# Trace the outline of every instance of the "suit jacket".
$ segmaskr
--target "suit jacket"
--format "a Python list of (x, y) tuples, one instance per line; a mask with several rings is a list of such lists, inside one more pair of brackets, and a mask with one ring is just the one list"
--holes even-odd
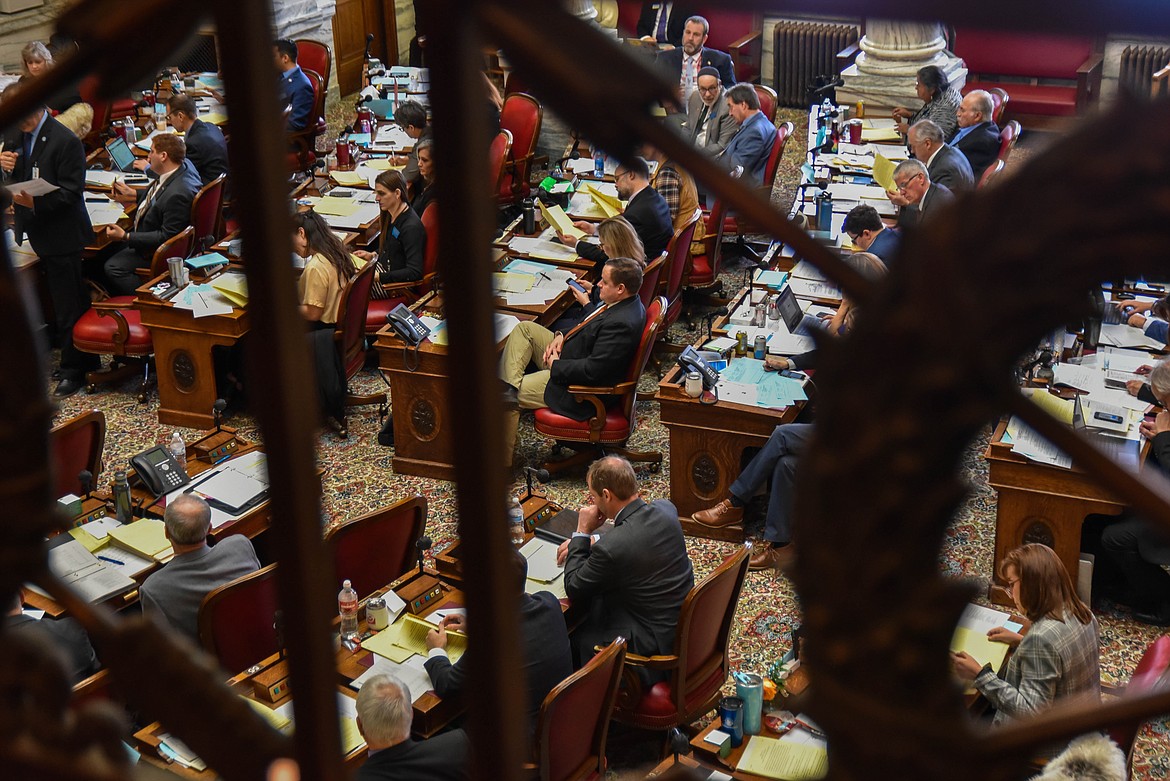
[(298, 131), (304, 129), (312, 119), (311, 115), (315, 99), (312, 83), (298, 65), (281, 75), (281, 86), (284, 105), (292, 106), (287, 121), (287, 128), (291, 131)]
[(589, 320), (579, 329), (567, 336), (562, 347), (561, 357), (553, 363), (544, 395), (545, 404), (557, 413), (581, 422), (592, 417), (595, 408), (589, 403), (576, 401), (568, 392), (569, 385), (608, 386), (621, 382), (625, 377), (640, 341), (645, 323), (645, 310), (638, 296), (634, 295), (609, 307)]
[[(31, 180), (35, 173), (48, 182), (58, 186), (58, 190), (34, 197), (34, 209), (15, 205), (15, 235), (19, 242), (26, 236), (37, 256), (53, 256), (80, 253), (93, 238), (93, 231), (83, 200), (85, 169), (85, 153), (80, 139), (55, 119), (47, 116), (34, 143), (31, 158), (20, 155), (12, 172), (4, 178), (6, 184)], [(23, 142), (22, 134), (17, 132), (9, 136), (7, 149), (20, 149)]]
[[(721, 81), (725, 86), (736, 84), (732, 58), (727, 53), (714, 49), (703, 47), (699, 56), (699, 67), (714, 67), (719, 71)], [(681, 71), (684, 53), (680, 46), (670, 50), (658, 52), (656, 62), (671, 84), (679, 84), (681, 79)]]
[[(721, 152), (738, 130), (738, 126), (729, 113), (724, 89), (709, 111), (708, 130), (703, 149), (714, 154)], [(699, 118), (704, 106), (701, 96), (696, 89), (688, 102), (686, 125), (689, 140), (694, 144), (700, 128)]]
[(954, 200), (954, 195), (946, 186), (932, 182), (920, 204), (913, 204), (902, 208), (897, 221), (899, 227), (904, 228), (908, 226), (914, 226), (926, 220), (929, 214), (946, 204)]
[(891, 262), (896, 256), (901, 240), (901, 235), (891, 228), (885, 228), (880, 231), (866, 251), (877, 256), (885, 263), (887, 267), (891, 267)]
[[(1145, 561), (1161, 565), (1170, 565), (1170, 534), (1148, 523), (1138, 540), (1138, 552)], [(1156, 435), (1150, 442), (1150, 455), (1146, 464), (1156, 466), (1164, 475), (1170, 472), (1170, 432), (1163, 432)]]
[(416, 741), (410, 738), (394, 746), (378, 751), (370, 756), (354, 776), (355, 781), (460, 781), (469, 777), (470, 753), (470, 742), (462, 729), (456, 729), (422, 741)]
[[(529, 729), (534, 731), (542, 702), (550, 691), (573, 672), (572, 657), (566, 623), (559, 601), (554, 595), (545, 590), (534, 594), (522, 594), (520, 606), (520, 630), (522, 645), (522, 669), (527, 686)], [(467, 682), (466, 655), (453, 664), (444, 655), (426, 659), (424, 664), (437, 695), (444, 700), (460, 696)]]
[(763, 182), (765, 169), (777, 132), (776, 128), (762, 112), (758, 111), (746, 120), (724, 149), (722, 156), (729, 168), (739, 165), (743, 167), (742, 179), (758, 186), (772, 184)]
[(1000, 144), (1000, 129), (993, 123), (988, 121), (976, 126), (961, 139), (952, 144), (965, 156), (970, 164), (975, 182), (978, 182), (985, 170), (994, 163), (998, 156)]
[(204, 597), (214, 589), (246, 574), (256, 571), (260, 566), (251, 541), (243, 535), (233, 535), (223, 539), (214, 546), (177, 556), (143, 582), (139, 592), (144, 615), (155, 617), (191, 638), (198, 640), (197, 616)]
[(953, 192), (967, 191), (973, 189), (975, 181), (971, 165), (963, 154), (952, 146), (944, 143), (932, 159), (928, 167), (928, 171), (932, 184), (941, 184)]
[[(191, 208), (194, 197), (202, 185), (197, 170), (185, 160), (183, 164), (157, 188), (141, 217), (137, 219), (136, 227), (127, 234), (126, 240), (130, 248), (134, 249), (147, 264), (159, 246), (191, 224)], [(140, 209), (150, 188), (139, 192)]]
[(66, 654), (74, 684), (95, 673), (101, 667), (86, 632), (76, 620), (68, 617), (56, 619), (46, 617), (38, 620), (24, 614), (5, 618), (6, 629), (19, 633), (35, 634), (46, 638), (52, 646)]
[(664, 499), (648, 504), (639, 498), (618, 513), (614, 527), (594, 544), (585, 536), (570, 539), (565, 565), (564, 582), (567, 595), (576, 603), (588, 604), (589, 614), (574, 635), (582, 664), (592, 656), (594, 645), (606, 644), (619, 634), (627, 639), (630, 651), (643, 655), (668, 654), (673, 648), (681, 605), (695, 583), (675, 505)]
[[(668, 16), (666, 32), (667, 42), (675, 46), (680, 46), (686, 19), (693, 15), (691, 9), (684, 4), (673, 3)], [(637, 37), (654, 36), (656, 29), (655, 22), (657, 18), (660, 2), (643, 1), (641, 12), (636, 27)]]
[[(643, 244), (646, 258), (652, 260), (664, 251), (673, 235), (673, 222), (669, 207), (663, 197), (652, 187), (645, 187), (629, 200), (622, 216), (629, 221)], [(596, 265), (595, 272), (600, 275), (602, 267), (608, 258), (598, 245), (580, 240), (574, 249), (580, 256), (594, 261)]]
[(196, 119), (186, 133), (186, 159), (190, 161), (199, 174), (202, 184), (206, 185), (220, 175), (228, 173), (228, 155), (226, 143), (222, 132), (218, 127)]

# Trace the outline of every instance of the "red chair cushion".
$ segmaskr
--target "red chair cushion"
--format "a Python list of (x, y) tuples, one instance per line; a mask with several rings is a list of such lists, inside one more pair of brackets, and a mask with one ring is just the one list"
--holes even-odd
[(136, 116), (137, 112), (137, 102), (132, 99), (127, 97), (117, 99), (112, 102), (111, 119), (117, 119), (127, 117)]
[[(1011, 33), (1000, 30), (993, 31), (965, 28), (960, 28), (955, 31), (954, 54), (963, 58), (970, 73), (976, 75), (988, 73), (1036, 78), (1054, 78), (1077, 79), (1076, 71), (1092, 54), (1094, 41), (1090, 38), (1024, 33)], [(1014, 103), (1017, 96), (1013, 86), (1007, 89)]]
[[(578, 421), (559, 414), (549, 408), (542, 408), (535, 411), (535, 429), (541, 433), (554, 438), (588, 442), (589, 430), (588, 421)], [(630, 436), (631, 422), (620, 408), (615, 407), (607, 410), (606, 420), (601, 433), (601, 442), (622, 442)]]
[(499, 192), (499, 203), (514, 203), (521, 199), (528, 197), (531, 191), (529, 187), (521, 187), (521, 191), (518, 195), (514, 195), (512, 191), (514, 177), (512, 171), (505, 171), (501, 179), (501, 184)]
[[(638, 719), (673, 719), (678, 711), (672, 699), (673, 692), (669, 682), (659, 682), (646, 692), (632, 711)], [(719, 669), (712, 673), (704, 683), (693, 690), (691, 695), (684, 704), (684, 710), (688, 711), (700, 705), (714, 691), (721, 687), (724, 679), (723, 670)]]
[(1046, 85), (1035, 85), (976, 81), (967, 83), (970, 89), (988, 89), (997, 86), (1008, 91), (1011, 99), (1007, 106), (1008, 115), (1019, 114), (1054, 116), (1076, 116), (1076, 102), (1077, 92), (1075, 86)]
[(286, 161), (287, 169), (291, 172), (299, 172), (303, 170), (307, 170), (313, 166), (317, 159), (315, 153), (311, 151), (307, 153), (303, 166), (299, 153), (293, 152), (289, 152), (286, 157)]
[(710, 257), (706, 254), (692, 256), (692, 271), (689, 280), (689, 284), (693, 286), (702, 286), (713, 284), (714, 280), (710, 261)]
[(365, 332), (370, 333), (375, 333), (387, 324), (387, 314), (401, 303), (407, 303), (404, 298), (396, 298), (376, 299), (371, 298), (367, 306)]
[[(99, 315), (97, 309), (89, 308), (75, 324), (73, 330), (73, 342), (78, 349), (86, 352), (100, 354), (113, 354), (117, 348), (114, 342), (114, 338), (118, 331), (118, 322), (116, 317)], [(154, 352), (150, 332), (141, 322), (141, 314), (137, 309), (126, 308), (120, 310), (128, 325), (129, 335), (126, 343), (123, 347), (126, 354), (142, 356)], [(135, 296), (120, 296), (109, 299), (111, 303), (128, 304), (135, 300)]]

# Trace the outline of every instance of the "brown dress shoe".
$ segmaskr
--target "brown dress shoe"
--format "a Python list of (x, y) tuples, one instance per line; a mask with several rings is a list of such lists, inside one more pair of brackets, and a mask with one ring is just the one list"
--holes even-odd
[(702, 525), (713, 528), (720, 528), (733, 525), (742, 521), (744, 512), (743, 508), (733, 506), (730, 500), (724, 500), (717, 505), (708, 509), (695, 513), (692, 517), (694, 521)]
[(791, 543), (780, 546), (770, 542), (765, 542), (749, 560), (749, 571), (759, 571), (769, 569), (785, 569), (790, 566), (795, 556), (795, 549)]

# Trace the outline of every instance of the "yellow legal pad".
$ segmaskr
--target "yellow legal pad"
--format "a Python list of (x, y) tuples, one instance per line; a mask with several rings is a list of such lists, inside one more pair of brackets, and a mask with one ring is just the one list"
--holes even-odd
[(822, 778), (827, 774), (827, 752), (823, 747), (751, 735), (736, 769), (743, 772), (784, 781), (809, 781)]
[(109, 530), (109, 537), (117, 544), (143, 556), (161, 561), (173, 555), (171, 544), (165, 535), (165, 526), (162, 520), (144, 518), (134, 522)]
[(885, 129), (862, 129), (862, 142), (896, 142), (901, 141), (902, 136), (898, 130), (893, 128)]
[(356, 171), (331, 171), (329, 174), (330, 178), (339, 185), (346, 186), (364, 186), (368, 184), (366, 178)]
[(222, 275), (212, 280), (211, 284), (214, 289), (230, 301), (233, 305), (241, 308), (246, 307), (248, 300), (248, 292), (246, 278), (243, 274), (233, 274)]
[[(415, 654), (426, 655), (428, 651), (426, 644), (427, 633), (435, 627), (427, 621), (405, 613), (400, 619), (386, 629), (361, 642), (363, 648), (396, 663), (402, 663)], [(451, 663), (456, 663), (466, 650), (467, 640), (466, 635), (449, 629), (447, 633), (448, 642), (446, 650)]]
[(346, 198), (332, 197), (321, 197), (313, 206), (314, 210), (323, 215), (341, 216), (342, 217), (350, 216), (357, 212), (361, 204), (357, 201)]
[(887, 191), (895, 191), (898, 189), (894, 181), (893, 175), (895, 166), (889, 159), (879, 153), (875, 153), (873, 168), (872, 167), (874, 181), (880, 185)]
[(544, 220), (554, 227), (558, 234), (568, 235), (579, 240), (586, 235), (583, 231), (574, 226), (570, 218), (559, 205), (546, 206), (542, 201), (537, 201)]
[(364, 165), (369, 168), (380, 171), (388, 170), (392, 169), (397, 170), (405, 169), (405, 165), (392, 165), (388, 158), (373, 158), (365, 161)]
[(584, 187), (590, 195), (599, 208), (605, 213), (606, 217), (614, 217), (622, 214), (622, 207), (621, 202), (618, 198), (598, 190), (586, 183)]

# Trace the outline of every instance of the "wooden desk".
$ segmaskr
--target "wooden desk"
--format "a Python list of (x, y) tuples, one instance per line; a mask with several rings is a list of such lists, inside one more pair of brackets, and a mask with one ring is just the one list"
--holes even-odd
[(234, 308), (231, 313), (195, 319), (190, 311), (176, 308), (171, 302), (158, 299), (150, 291), (150, 287), (170, 278), (165, 274), (138, 287), (135, 308), (141, 311), (141, 322), (150, 329), (154, 346), (160, 402), (158, 418), (161, 423), (205, 430), (214, 424), (212, 408), (217, 396), (213, 348), (234, 346), (249, 331), (249, 315), (246, 309)]
[(989, 483), (998, 493), (993, 571), (988, 597), (995, 604), (1015, 606), (998, 574), (1000, 563), (1009, 551), (1025, 543), (1041, 543), (1053, 549), (1075, 580), (1080, 556), (1081, 528), (1084, 518), (1090, 514), (1118, 515), (1128, 504), (1099, 485), (1093, 478), (1076, 467), (1067, 469), (1036, 463), (1014, 452), (1010, 445), (1002, 441), (1008, 421), (1000, 421), (983, 456), (989, 463)]

